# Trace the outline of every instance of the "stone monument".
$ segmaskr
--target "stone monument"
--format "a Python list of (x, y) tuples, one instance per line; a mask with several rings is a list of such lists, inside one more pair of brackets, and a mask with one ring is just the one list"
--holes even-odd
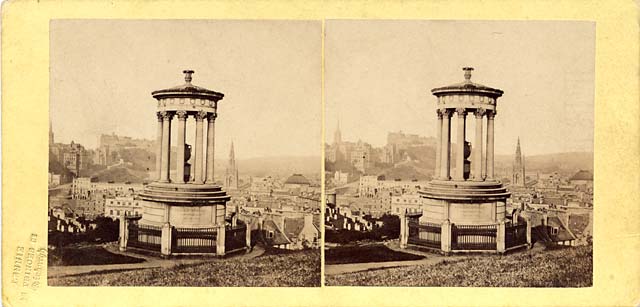
[[(506, 219), (506, 201), (510, 194), (502, 183), (494, 175), (494, 120), (497, 113), (497, 99), (502, 96), (504, 91), (471, 82), (472, 67), (464, 67), (464, 82), (432, 89), (432, 94), (437, 97), (436, 111), (438, 118), (436, 133), (437, 143), (435, 177), (419, 193), (422, 200), (421, 210), (404, 213), (401, 225), (401, 245), (414, 243), (419, 245), (423, 243), (447, 252), (452, 251), (485, 250), (504, 251)], [(471, 143), (466, 133), (468, 120), (472, 115), (474, 120), (475, 132)], [(456, 127), (456, 137), (452, 140), (451, 134), (452, 118)], [(455, 140), (455, 148), (451, 147)]]
[[(231, 199), (220, 186), (214, 183), (214, 155), (215, 127), (218, 103), (225, 95), (191, 84), (193, 70), (185, 70), (185, 84), (152, 92), (152, 96), (157, 100), (157, 141), (156, 180), (148, 184), (139, 195), (144, 209), (141, 219), (121, 236), (129, 239), (130, 245), (138, 247), (159, 248), (163, 256), (178, 253), (210, 253), (225, 254), (225, 229), (240, 236), (230, 223), (225, 220), (226, 203)], [(187, 120), (195, 119), (195, 142), (192, 147), (185, 143)], [(171, 176), (171, 135), (174, 128), (177, 135), (175, 166), (175, 173)], [(234, 244), (240, 247), (244, 244)]]

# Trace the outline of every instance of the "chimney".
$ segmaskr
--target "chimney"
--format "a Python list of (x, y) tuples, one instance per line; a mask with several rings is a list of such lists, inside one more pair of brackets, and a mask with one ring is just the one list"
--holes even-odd
[(336, 193), (333, 191), (329, 192), (327, 192), (327, 203), (336, 205)]

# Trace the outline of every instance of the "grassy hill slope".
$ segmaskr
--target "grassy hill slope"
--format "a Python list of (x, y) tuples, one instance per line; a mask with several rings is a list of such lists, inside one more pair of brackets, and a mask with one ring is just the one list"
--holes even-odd
[(326, 284), (330, 286), (398, 286), (457, 287), (588, 287), (592, 285), (593, 273), (593, 255), (592, 246), (583, 246), (572, 248), (561, 248), (543, 251), (528, 251), (501, 256), (497, 255), (452, 257), (439, 264), (414, 266), (375, 270), (338, 275), (331, 275), (326, 277)]
[(175, 286), (204, 287), (235, 286), (258, 287), (316, 287), (320, 285), (320, 250), (305, 250), (297, 252), (290, 252), (282, 254), (263, 255), (252, 259), (235, 258), (225, 259), (213, 259), (209, 262), (195, 265), (181, 265), (168, 269), (161, 268), (64, 277), (48, 279), (48, 286)]

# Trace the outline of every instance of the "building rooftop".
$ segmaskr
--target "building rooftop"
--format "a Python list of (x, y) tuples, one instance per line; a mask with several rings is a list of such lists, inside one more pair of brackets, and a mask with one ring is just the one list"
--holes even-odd
[(489, 87), (481, 84), (475, 83), (470, 80), (471, 76), (471, 71), (475, 70), (472, 67), (464, 67), (465, 75), (464, 74), (465, 79), (463, 82), (457, 83), (451, 85), (435, 88), (430, 91), (437, 96), (444, 94), (456, 94), (454, 93), (463, 94), (477, 94), (496, 98), (501, 96), (504, 92), (499, 89)]
[(265, 228), (268, 229), (273, 229), (274, 233), (274, 237), (270, 240), (272, 244), (276, 245), (287, 244), (292, 243), (278, 226), (274, 221), (270, 220), (265, 220)]
[(576, 238), (575, 236), (561, 220), (557, 217), (553, 216), (548, 218), (548, 225), (552, 227), (557, 227), (558, 229), (558, 233), (554, 235), (550, 235), (551, 239), (554, 241), (564, 241), (575, 240)]
[(293, 184), (310, 185), (310, 183), (308, 179), (306, 178), (301, 174), (292, 174), (285, 182), (285, 184)]
[(284, 221), (284, 232), (287, 237), (288, 238), (292, 238), (296, 237), (300, 234), (304, 227), (304, 218), (285, 218)]
[(193, 70), (184, 70), (183, 72), (185, 75), (185, 83), (177, 86), (166, 89), (157, 90), (152, 92), (152, 96), (157, 99), (163, 98), (180, 97), (196, 97), (214, 100), (216, 101), (222, 99), (224, 96), (224, 94), (218, 92), (194, 85), (191, 83), (192, 79)]
[(584, 180), (593, 181), (593, 175), (591, 171), (587, 170), (581, 170), (568, 179), (571, 180)]

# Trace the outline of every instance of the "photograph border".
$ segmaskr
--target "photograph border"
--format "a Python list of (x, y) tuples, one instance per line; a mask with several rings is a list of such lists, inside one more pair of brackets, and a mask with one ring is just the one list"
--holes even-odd
[[(449, 306), (627, 306), (640, 304), (640, 242), (638, 221), (640, 217), (638, 187), (640, 183), (640, 125), (638, 74), (638, 43), (637, 4), (632, 1), (585, 2), (576, 0), (552, 2), (548, 1), (508, 2), (494, 0), (479, 2), (462, 1), (380, 2), (361, 1), (293, 2), (281, 0), (269, 2), (250, 1), (194, 2), (161, 1), (100, 2), (12, 0), (2, 4), (2, 61), (3, 195), (2, 199), (3, 303), (9, 306), (63, 305), (68, 306), (136, 305), (143, 306), (208, 305), (251, 306), (411, 306), (426, 305)], [(34, 208), (44, 208), (47, 198), (46, 183), (47, 155), (49, 112), (49, 20), (62, 18), (139, 19), (395, 19), (498, 20), (583, 20), (596, 22), (596, 63), (594, 157), (594, 203), (598, 204), (594, 210), (594, 272), (593, 287), (576, 289), (504, 288), (422, 288), (328, 287), (305, 289), (245, 288), (87, 287), (46, 287), (46, 211), (34, 215)], [(326, 137), (326, 128), (322, 133), (323, 141)]]

